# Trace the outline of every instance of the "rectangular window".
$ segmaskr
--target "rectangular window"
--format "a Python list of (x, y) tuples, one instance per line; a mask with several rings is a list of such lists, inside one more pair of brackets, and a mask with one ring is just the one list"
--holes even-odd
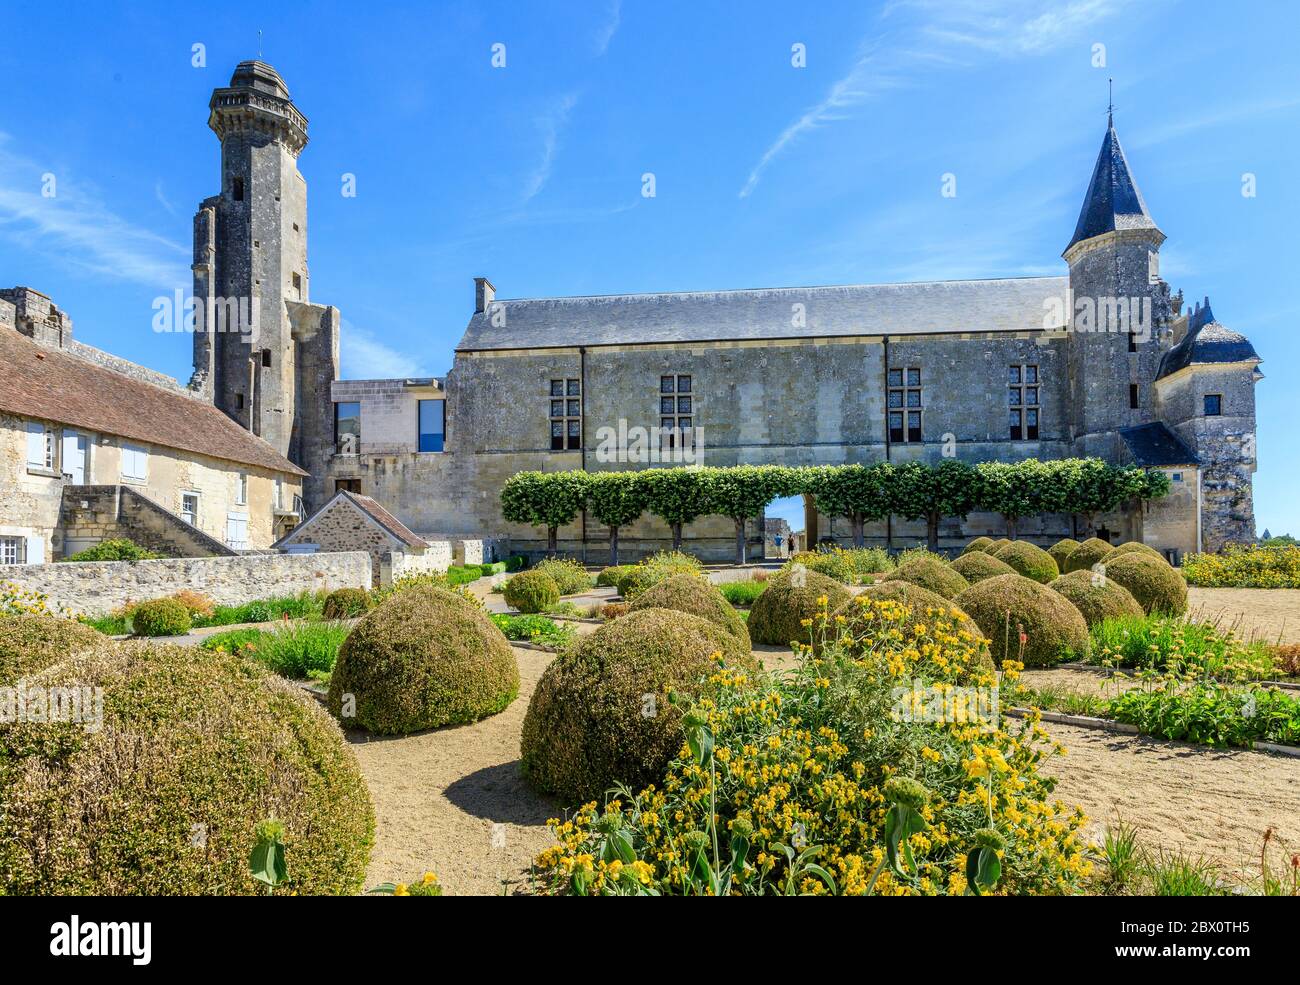
[(361, 480), (353, 477), (348, 479), (335, 479), (335, 493), (344, 491), (357, 494), (361, 493)]
[(145, 448), (124, 443), (121, 446), (121, 477), (123, 481), (130, 481), (143, 482), (147, 481), (147, 464), (148, 454)]
[(227, 517), (226, 542), (234, 550), (246, 550), (248, 546), (248, 518), (246, 513), (229, 512)]
[(1129, 389), (1129, 400), (1131, 409), (1137, 409), (1139, 406), (1139, 389), (1137, 384), (1130, 384)]
[[(894, 443), (922, 443), (922, 409), (921, 370), (915, 366), (887, 370), (887, 397), (889, 442)], [(899, 408), (906, 409), (906, 415), (895, 412)]]
[(272, 363), (272, 358), (271, 349), (261, 349), (261, 363), (262, 367), (267, 368), (271, 367)]
[(239, 505), (245, 505), (248, 501), (248, 474), (242, 472), (237, 475), (236, 496), (235, 502)]
[(0, 540), (0, 565), (26, 564), (26, 538), (17, 536), (2, 536)]
[(578, 378), (567, 378), (550, 380), (550, 422), (551, 450), (580, 450), (582, 446), (582, 401), (581, 382)]
[(301, 296), (301, 291), (302, 283), (300, 274), (294, 271), (291, 275), (292, 287), (298, 296)]
[(1008, 369), (1008, 425), (1010, 441), (1037, 440), (1039, 436), (1039, 415), (1040, 391), (1038, 365), (1011, 365)]
[(693, 442), (691, 432), (693, 421), (692, 377), (686, 373), (660, 376), (660, 448), (689, 447)]
[(32, 468), (51, 469), (55, 468), (56, 442), (53, 428), (39, 422), (28, 422), (26, 426), (27, 436), (27, 465)]
[(418, 451), (423, 452), (442, 452), (444, 448), (445, 420), (445, 400), (418, 400)]
[(244, 198), (244, 179), (241, 177), (235, 177), (232, 181), (232, 198), (236, 201), (242, 201)]
[(198, 526), (199, 516), (199, 494), (192, 492), (182, 493), (181, 500), (181, 516), (188, 523), (193, 526)]
[(1204, 416), (1220, 416), (1222, 413), (1222, 394), (1206, 394), (1204, 397)]
[(361, 432), (360, 402), (335, 402), (334, 436), (336, 453), (343, 455), (355, 455), (359, 453)]

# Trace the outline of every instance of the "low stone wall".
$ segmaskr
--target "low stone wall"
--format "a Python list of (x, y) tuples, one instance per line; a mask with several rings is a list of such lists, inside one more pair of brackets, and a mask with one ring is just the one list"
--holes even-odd
[(400, 552), (389, 552), (380, 560), (379, 586), (388, 587), (403, 576), (445, 572), (451, 564), (452, 554), (451, 544), (446, 541), (431, 541), (426, 551), (421, 554), (415, 554)]
[(0, 567), (0, 580), (14, 582), (22, 588), (46, 593), (51, 608), (63, 607), (85, 615), (102, 615), (130, 601), (141, 601), (165, 596), (185, 588), (204, 593), (220, 604), (234, 605), (270, 596), (291, 595), (302, 591), (331, 590), (344, 587), (372, 588), (371, 556), (363, 551), (302, 555), (276, 554), (107, 562), (70, 562)]
[(454, 563), (460, 565), (483, 564), (505, 559), (507, 542), (497, 538), (475, 538), (453, 537), (449, 539)]

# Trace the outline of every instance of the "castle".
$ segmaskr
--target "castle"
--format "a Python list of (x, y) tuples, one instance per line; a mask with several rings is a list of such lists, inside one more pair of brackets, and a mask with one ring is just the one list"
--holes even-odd
[[(1059, 276), (1005, 279), (582, 297), (500, 299), (488, 278), (475, 279), (473, 311), (446, 378), (339, 380), (339, 311), (309, 301), (306, 186), (296, 162), (307, 141), (307, 123), (277, 71), (261, 61), (248, 61), (211, 98), (209, 124), (221, 143), (221, 190), (202, 203), (194, 220), (194, 293), (198, 309), (191, 390), (305, 472), (301, 495), (310, 514), (342, 491), (371, 498), (420, 537), (507, 537), (514, 552), (544, 549), (542, 532), (504, 523), (497, 496), (502, 483), (516, 471), (655, 467), (621, 437), (637, 429), (655, 434), (655, 446), (708, 465), (936, 461), (946, 456), (972, 461), (1089, 456), (1165, 470), (1173, 482), (1170, 496), (1102, 519), (1103, 535), (1146, 541), (1172, 557), (1254, 539), (1255, 386), (1260, 359), (1246, 338), (1215, 321), (1208, 300), (1188, 307), (1160, 276), (1159, 255), (1165, 236), (1149, 213), (1110, 120)], [(686, 527), (686, 548), (710, 560), (735, 556), (732, 521), (707, 516)], [(607, 531), (584, 515), (559, 533), (559, 549), (598, 564), (606, 553)], [(667, 545), (668, 528), (648, 515), (619, 533), (623, 552), (635, 556)], [(945, 548), (1003, 528), (998, 517), (978, 515), (945, 519), (939, 535)], [(892, 518), (867, 527), (867, 543), (904, 547), (924, 539), (924, 526)], [(1051, 540), (1080, 533), (1071, 516), (1041, 516), (1020, 523), (1021, 536)], [(846, 524), (807, 505), (806, 542), (848, 536)], [(762, 550), (761, 520), (751, 539)]]

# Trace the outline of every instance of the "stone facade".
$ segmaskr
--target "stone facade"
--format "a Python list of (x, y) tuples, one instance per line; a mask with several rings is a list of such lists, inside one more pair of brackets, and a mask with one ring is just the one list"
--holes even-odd
[(95, 615), (105, 614), (129, 602), (156, 599), (186, 588), (206, 594), (219, 603), (234, 605), (273, 595), (290, 595), (305, 591), (327, 591), (343, 587), (372, 588), (370, 556), (362, 552), (303, 555), (262, 554), (232, 557), (191, 558), (126, 562), (72, 562), (5, 567), (3, 576), (23, 588), (48, 594), (50, 608), (65, 608), (78, 614)]

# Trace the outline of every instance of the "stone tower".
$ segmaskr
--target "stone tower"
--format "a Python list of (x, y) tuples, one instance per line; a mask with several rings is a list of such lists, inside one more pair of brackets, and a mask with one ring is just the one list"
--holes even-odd
[[(193, 388), (200, 391), (220, 409), (309, 472), (318, 472), (330, 422), (330, 384), (338, 375), (338, 310), (310, 304), (307, 256), (307, 188), (296, 162), (307, 141), (307, 120), (294, 105), (284, 81), (272, 66), (257, 60), (238, 64), (228, 86), (212, 92), (208, 124), (221, 142), (221, 193), (203, 201), (194, 219), (194, 292), (196, 311)], [(309, 482), (304, 497), (310, 503), (317, 499)]]
[(1161, 354), (1166, 345), (1173, 311), (1168, 285), (1159, 276), (1159, 249), (1166, 237), (1152, 219), (1132, 175), (1111, 118), (1073, 236), (1063, 255), (1068, 265), (1071, 298), (1069, 360), (1071, 418), (1076, 454), (1114, 458), (1118, 450), (1117, 430), (1153, 420), (1151, 382), (1155, 377)]

